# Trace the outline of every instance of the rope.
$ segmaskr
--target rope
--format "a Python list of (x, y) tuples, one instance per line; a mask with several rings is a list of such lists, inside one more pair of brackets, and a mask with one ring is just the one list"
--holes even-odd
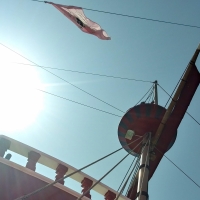
[(118, 189), (117, 188), (117, 193), (121, 187), (123, 183), (131, 168), (134, 163), (134, 162), (136, 158), (136, 155), (132, 162), (128, 170), (127, 171), (127, 172), (124, 177)]
[(23, 63), (15, 62), (11, 62), (13, 63), (21, 65), (26, 65), (33, 66), (41, 68), (45, 68), (57, 70), (69, 72), (78, 73), (90, 75), (97, 76), (105, 77), (110, 78), (120, 79), (125, 80), (132, 81), (145, 82), (152, 83), (154, 82), (150, 81), (138, 79), (123, 77), (108, 75), (95, 73), (87, 72), (79, 71), (68, 69), (59, 68), (49, 67), (36, 65)]
[(126, 181), (120, 191), (115, 200), (118, 200), (120, 196), (123, 192), (129, 180), (135, 169), (136, 165), (139, 160), (139, 158), (138, 156), (135, 164), (128, 177)]
[(69, 99), (66, 98), (52, 93), (39, 89), (37, 89), (37, 90), (53, 96), (63, 99), (67, 101), (69, 101), (80, 105), (84, 106), (88, 108), (94, 109), (94, 110), (102, 112), (108, 114), (118, 117), (122, 117), (122, 116), (111, 113), (97, 108), (84, 104), (73, 100)]
[[(133, 190), (133, 183), (134, 183), (138, 173), (140, 164), (138, 161), (136, 164), (136, 169), (134, 174), (132, 178), (126, 193), (126, 197), (127, 196), (131, 187), (132, 187), (130, 194), (131, 197)], [(138, 160), (139, 162), (139, 159)]]
[(200, 185), (197, 183), (188, 175), (179, 167), (170, 159), (165, 155), (156, 147), (155, 147), (158, 151), (159, 152), (170, 162), (181, 172), (191, 181), (199, 188), (200, 188)]
[(150, 88), (145, 94), (138, 102), (138, 104), (137, 102), (135, 106), (139, 104), (142, 100), (149, 92), (152, 88), (153, 86), (153, 84)]
[[(189, 64), (184, 71), (181, 77), (175, 87), (174, 90), (173, 90), (171, 95), (169, 96), (172, 97), (172, 95), (173, 95), (175, 91), (182, 79), (186, 71), (189, 66)], [(165, 107), (166, 107), (170, 99), (171, 98), (169, 98), (165, 105)]]
[[(137, 19), (148, 21), (156, 22), (161, 23), (173, 25), (188, 27), (192, 28), (196, 28), (200, 29), (200, 26), (194, 25), (185, 24), (181, 23), (174, 22), (161, 20), (149, 18), (142, 17), (130, 15), (117, 13), (113, 12), (104, 11), (100, 10), (92, 9), (82, 7), (83, 9), (96, 12), (108, 14), (113, 15), (124, 17), (132, 18)], [(43, 3), (48, 3), (47, 1), (33, 0), (29, 0), (32, 1)]]
[[(93, 188), (104, 178), (112, 171), (126, 158), (131, 154), (129, 153), (128, 152), (126, 156), (125, 156), (114, 166), (104, 175), (94, 184), (86, 191), (76, 200), (80, 200), (82, 197), (86, 196), (84, 195), (86, 194)], [(143, 141), (142, 139), (141, 142), (136, 145), (137, 146), (133, 148), (132, 151), (138, 147)]]
[(28, 194), (23, 196), (24, 197), (20, 197), (14, 200), (23, 200), (37, 193), (38, 193), (47, 188), (54, 185), (55, 184), (73, 175), (81, 171), (86, 168), (91, 166), (91, 165), (95, 164), (104, 159), (112, 155), (121, 150), (125, 147), (131, 144), (132, 144), (140, 139), (141, 138), (137, 138), (137, 139), (132, 142), (131, 142), (128, 144), (124, 145), (120, 148), (103, 157), (83, 167), (77, 170), (76, 171), (69, 174), (51, 183), (46, 185), (46, 186), (40, 188)]
[[(40, 67), (44, 70), (56, 77), (64, 81), (65, 82), (66, 82), (76, 88), (98, 100), (110, 106), (123, 113), (125, 113), (125, 112), (108, 103), (93, 95), (75, 85), (64, 79), (53, 73), (41, 66), (32, 61), (24, 56), (13, 50), (5, 45), (1, 43), (0, 44), (1, 45), (13, 52), (23, 58), (32, 63), (36, 66)], [(151, 89), (153, 86), (147, 91), (147, 92), (136, 105), (142, 100)], [(57, 96), (57, 97), (59, 96), (55, 95), (53, 96)], [(46, 93), (48, 93), (47, 91)], [(61, 96), (60, 98), (62, 98)], [(113, 115), (115, 115), (114, 113)]]
[[(90, 96), (91, 96), (96, 99), (108, 105), (113, 108), (114, 108), (119, 111), (123, 113), (125, 113), (125, 112), (108, 103), (101, 99), (82, 89), (66, 80), (62, 78), (48, 70), (42, 67), (41, 68), (54, 76), (67, 83), (83, 92)], [(39, 66), (39, 65), (29, 59), (13, 50), (10, 48), (1, 43), (0, 43), (1, 45), (10, 50), (16, 54), (20, 56), (30, 62), (38, 66)]]
[(153, 87), (149, 95), (145, 101), (146, 103), (149, 98), (151, 98), (154, 90), (154, 89)]
[(200, 124), (192, 115), (187, 112), (186, 112), (196, 123), (200, 125)]
[[(199, 126), (200, 124), (192, 115), (187, 112), (186, 112)], [(170, 96), (171, 99), (173, 100), (173, 99), (169, 93), (165, 90), (164, 89), (164, 88), (159, 85), (160, 88), (169, 96)]]

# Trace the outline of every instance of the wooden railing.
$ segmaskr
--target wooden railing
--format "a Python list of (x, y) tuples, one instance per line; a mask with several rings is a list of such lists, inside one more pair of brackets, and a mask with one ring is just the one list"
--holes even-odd
[[(8, 153), (5, 157), (5, 154), (7, 150), (9, 150), (27, 158), (28, 158), (28, 161), (25, 167), (33, 171), (35, 171), (36, 167), (36, 164), (39, 163), (54, 170), (55, 170), (56, 174), (57, 174), (55, 180), (57, 180), (63, 177), (68, 174), (70, 174), (76, 171), (77, 171), (77, 169), (51, 156), (20, 142), (17, 141), (6, 136), (0, 135), (0, 157), (4, 157), (9, 160), (10, 156)], [(80, 171), (69, 177), (80, 183), (82, 188), (83, 188), (82, 193), (83, 193), (89, 189), (93, 184), (97, 182), (97, 180), (84, 173)], [(93, 189), (95, 191), (102, 195), (103, 195), (106, 200), (114, 200), (118, 194), (119, 193), (104, 184), (100, 182), (100, 183), (96, 185)], [(119, 198), (119, 200), (128, 200), (130, 199), (124, 196), (122, 194)], [(91, 195), (88, 192), (85, 196), (91, 199)], [(59, 182), (60, 184), (64, 185), (64, 180), (63, 180)]]

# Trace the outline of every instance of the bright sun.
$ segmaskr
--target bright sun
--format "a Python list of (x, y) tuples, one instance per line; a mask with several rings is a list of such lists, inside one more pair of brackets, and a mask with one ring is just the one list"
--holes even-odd
[(6, 49), (1, 47), (0, 50), (1, 57), (0, 62), (0, 132), (6, 131), (10, 131), (15, 132), (13, 131), (21, 130), (29, 126), (35, 121), (37, 116), (43, 108), (43, 94), (36, 89), (41, 87), (41, 83), (38, 75), (36, 70), (33, 66), (13, 64), (11, 62), (15, 61), (20, 62), (28, 62), (23, 59), (23, 60)]

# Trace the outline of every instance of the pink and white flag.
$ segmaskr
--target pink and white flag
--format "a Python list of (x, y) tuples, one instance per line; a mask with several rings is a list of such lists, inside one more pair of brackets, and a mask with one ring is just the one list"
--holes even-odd
[(85, 16), (82, 8), (80, 7), (71, 6), (67, 6), (45, 1), (45, 3), (47, 3), (51, 4), (61, 12), (85, 33), (92, 34), (103, 40), (109, 40), (111, 39), (103, 29), (96, 23), (92, 21)]

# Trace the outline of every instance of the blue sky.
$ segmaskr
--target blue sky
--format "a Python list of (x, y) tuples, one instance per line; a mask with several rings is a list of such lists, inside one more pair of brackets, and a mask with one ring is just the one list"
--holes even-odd
[[(200, 41), (200, 29), (129, 18), (89, 11), (85, 11), (86, 16), (101, 25), (111, 37), (111, 41), (102, 41), (94, 36), (83, 33), (57, 10), (51, 5), (24, 0), (1, 0), (0, 13), (0, 42), (38, 64), (44, 66), (139, 79), (152, 81), (157, 80), (162, 87), (171, 94)], [(77, 168), (81, 167), (120, 147), (117, 135), (117, 130), (120, 118), (93, 110), (46, 94), (36, 91), (33, 87), (28, 85), (24, 90), (24, 100), (27, 95), (31, 98), (24, 101), (27, 102), (26, 113), (22, 105), (13, 118), (10, 113), (9, 129), (0, 125), (0, 134), (6, 135), (29, 145), (53, 156)], [(148, 18), (200, 26), (199, 1), (184, 1), (176, 0), (171, 2), (154, 0), (148, 1), (115, 0), (105, 1), (56, 0), (53, 2), (68, 5), (72, 5)], [(152, 83), (146, 83), (108, 78), (54, 70), (49, 70), (57, 75), (103, 100), (124, 111), (135, 105), (150, 87)], [(197, 200), (200, 194), (199, 188), (190, 181), (169, 162), (164, 157), (149, 183), (149, 191), (150, 199), (159, 200), (179, 199), (184, 200), (192, 199)], [(200, 185), (200, 175), (198, 170), (200, 166), (199, 153), (199, 126), (192, 119), (186, 114), (178, 130), (178, 136), (174, 145), (166, 155)], [(27, 66), (30, 71), (34, 71), (40, 83), (40, 87), (51, 93), (122, 116), (123, 113), (108, 106), (75, 88), (40, 68)], [(32, 81), (33, 75), (25, 70), (24, 66), (13, 64), (14, 71), (5, 72), (5, 66), (11, 61), (30, 63), (15, 55), (1, 46), (1, 74), (5, 73), (5, 82), (1, 82), (3, 88), (7, 91), (14, 92), (11, 88), (21, 81), (25, 86), (28, 80)], [(84, 171), (95, 178), (99, 178), (117, 162), (126, 152), (122, 151), (116, 155)], [(114, 189), (118, 188), (133, 158), (129, 156), (123, 164), (102, 181)], [(42, 98), (43, 107), (38, 112), (36, 117), (24, 128), (15, 128), (15, 119), (24, 120), (24, 116), (32, 115), (33, 107), (38, 108), (36, 99)], [(187, 111), (200, 122), (200, 107), (198, 106), (200, 98), (200, 89), (198, 88)], [(17, 94), (13, 96), (3, 96), (0, 100), (2, 107), (9, 108), (11, 104), (16, 105)], [(159, 88), (159, 105), (164, 106), (169, 97)], [(38, 166), (38, 171), (40, 170), (52, 179), (55, 173)], [(26, 160), (13, 156), (13, 160), (26, 164)], [(72, 187), (80, 189), (76, 183), (69, 183)], [(200, 58), (196, 64), (200, 71)], [(96, 200), (102, 199), (94, 193)]]

